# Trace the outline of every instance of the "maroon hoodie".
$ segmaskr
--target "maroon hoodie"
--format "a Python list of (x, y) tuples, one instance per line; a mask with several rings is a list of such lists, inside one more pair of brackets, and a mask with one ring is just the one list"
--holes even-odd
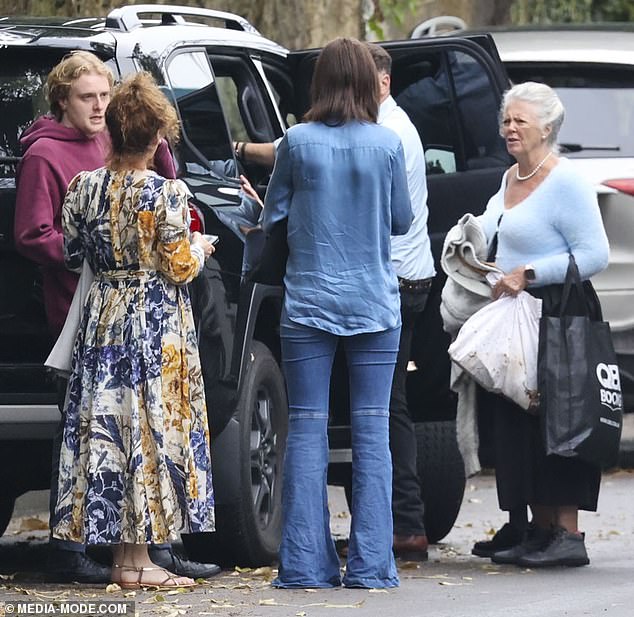
[[(17, 192), (15, 212), (15, 245), (20, 253), (39, 264), (42, 272), (45, 309), (50, 330), (55, 337), (61, 332), (78, 280), (78, 274), (65, 269), (63, 251), (63, 234), (61, 224), (61, 210), (69, 182), (79, 171), (91, 171), (103, 166), (110, 147), (109, 135), (105, 131), (92, 138), (88, 138), (77, 129), (64, 126), (51, 116), (42, 116), (24, 131), (20, 140), (24, 154), (17, 171)], [(167, 144), (163, 141), (159, 147), (155, 159), (157, 172), (167, 178), (175, 178), (175, 168)]]

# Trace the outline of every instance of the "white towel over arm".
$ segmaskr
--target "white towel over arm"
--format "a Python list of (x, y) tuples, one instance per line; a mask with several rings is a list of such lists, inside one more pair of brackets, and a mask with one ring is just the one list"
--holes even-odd
[(85, 300), (94, 279), (94, 275), (86, 260), (84, 260), (80, 277), (69, 311), (62, 330), (53, 348), (44, 364), (64, 377), (68, 377), (71, 372), (72, 355), (74, 344), (81, 322)]

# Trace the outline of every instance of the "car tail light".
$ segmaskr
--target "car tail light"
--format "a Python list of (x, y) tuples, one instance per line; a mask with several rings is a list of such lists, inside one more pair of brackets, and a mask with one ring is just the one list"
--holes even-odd
[(190, 231), (193, 232), (197, 231), (201, 233), (204, 233), (205, 228), (202, 214), (198, 208), (190, 203), (189, 205), (190, 217)]
[(634, 178), (630, 178), (626, 179), (616, 179), (604, 181), (603, 184), (618, 191), (629, 195), (634, 196)]

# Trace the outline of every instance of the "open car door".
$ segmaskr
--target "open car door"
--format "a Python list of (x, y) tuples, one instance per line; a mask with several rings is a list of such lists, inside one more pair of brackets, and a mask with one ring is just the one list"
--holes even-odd
[[(380, 43), (392, 56), (392, 95), (409, 116), (419, 132), (426, 153), (429, 216), (428, 227), (438, 274), (435, 280), (425, 313), (420, 317), (414, 336), (408, 384), (410, 410), (418, 420), (447, 420), (455, 417), (455, 398), (449, 389), (448, 336), (444, 333), (439, 311), (440, 295), (445, 278), (438, 264), (445, 235), (464, 213), (481, 214), (489, 198), (497, 191), (502, 176), (511, 161), (498, 130), (498, 112), (502, 94), (509, 82), (492, 40), (487, 34), (468, 37), (442, 37)], [(319, 49), (289, 53), (286, 64), (290, 74), (286, 111), (299, 120), (310, 104), (309, 92), (313, 69)]]

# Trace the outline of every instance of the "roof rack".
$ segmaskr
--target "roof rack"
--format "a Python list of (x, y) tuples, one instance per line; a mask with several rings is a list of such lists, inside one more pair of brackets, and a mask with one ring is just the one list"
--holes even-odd
[(246, 19), (238, 15), (228, 12), (184, 6), (144, 4), (126, 6), (114, 9), (106, 16), (105, 28), (128, 32), (143, 26), (143, 22), (138, 15), (144, 14), (161, 15), (161, 25), (186, 24), (185, 16), (206, 18), (212, 20), (219, 20), (224, 22), (224, 28), (238, 30), (260, 35), (259, 31)]

